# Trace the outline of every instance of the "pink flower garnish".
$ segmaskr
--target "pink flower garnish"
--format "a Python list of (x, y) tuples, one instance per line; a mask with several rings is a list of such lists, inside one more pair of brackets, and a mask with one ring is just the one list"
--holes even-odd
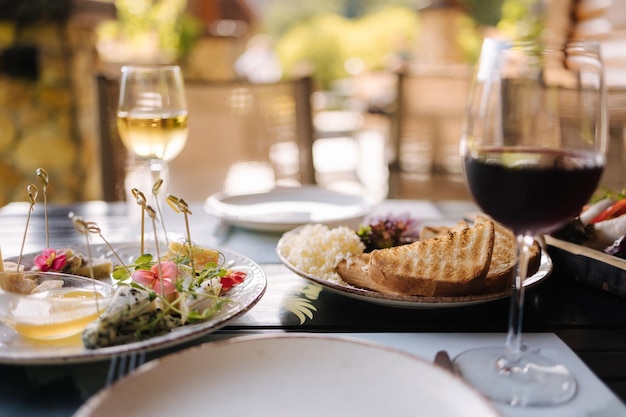
[(66, 254), (62, 251), (58, 251), (58, 253), (55, 249), (47, 248), (42, 251), (42, 253), (34, 258), (34, 263), (38, 270), (43, 272), (52, 271), (60, 271), (65, 266), (67, 259)]
[(136, 282), (147, 288), (154, 290), (157, 294), (161, 294), (170, 300), (170, 296), (174, 296), (177, 292), (174, 283), (178, 275), (178, 268), (174, 262), (161, 262), (160, 267), (163, 278), (162, 281), (159, 277), (159, 265), (157, 264), (153, 265), (150, 270), (139, 270), (132, 273), (132, 279)]

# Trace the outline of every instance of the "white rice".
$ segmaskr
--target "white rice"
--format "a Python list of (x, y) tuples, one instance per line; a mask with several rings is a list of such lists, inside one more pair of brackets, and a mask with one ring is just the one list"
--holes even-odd
[(321, 224), (309, 224), (296, 231), (287, 233), (283, 238), (280, 249), (282, 255), (289, 263), (301, 271), (321, 279), (335, 283), (346, 284), (335, 271), (339, 262), (351, 255), (357, 255), (363, 253), (365, 246), (355, 232), (348, 227), (342, 226), (331, 229)]

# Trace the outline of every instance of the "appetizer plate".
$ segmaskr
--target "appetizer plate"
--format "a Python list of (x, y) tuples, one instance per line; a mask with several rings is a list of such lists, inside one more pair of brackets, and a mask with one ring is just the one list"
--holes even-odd
[[(201, 323), (178, 327), (167, 333), (144, 340), (121, 345), (92, 349), (84, 348), (79, 334), (69, 338), (46, 341), (31, 340), (23, 337), (7, 326), (0, 322), (0, 363), (41, 364), (90, 362), (136, 351), (151, 351), (182, 344), (217, 330), (249, 310), (257, 303), (265, 292), (267, 281), (265, 274), (258, 264), (246, 257), (231, 251), (220, 249), (231, 269), (244, 271), (249, 274), (243, 283), (234, 287), (226, 295), (232, 301), (227, 303), (211, 318)], [(138, 249), (131, 254), (130, 248), (139, 248), (137, 243), (129, 244), (116, 246), (116, 251), (125, 261), (129, 258), (138, 256)], [(112, 256), (106, 245), (92, 245), (91, 250), (94, 257), (98, 254), (105, 257)], [(27, 267), (37, 254), (24, 255), (23, 262)], [(85, 253), (80, 247), (75, 250)], [(114, 264), (120, 263), (112, 259)]]
[[(512, 291), (480, 295), (445, 297), (432, 297), (404, 295), (390, 295), (341, 283), (332, 282), (304, 272), (288, 261), (281, 251), (281, 246), (286, 234), (277, 243), (277, 254), (283, 264), (298, 275), (319, 285), (335, 293), (370, 303), (391, 307), (418, 309), (425, 309), (459, 307), (474, 305), (510, 297)], [(537, 284), (549, 276), (553, 267), (552, 260), (545, 250), (542, 251), (539, 269), (536, 273), (525, 280), (524, 287), (528, 288)], [(296, 228), (293, 232), (297, 232)]]
[(218, 217), (229, 224), (254, 230), (273, 232), (284, 232), (306, 223), (321, 223), (333, 226), (343, 224), (356, 226), (363, 217), (370, 213), (374, 205), (368, 200), (357, 195), (328, 190), (313, 186), (276, 188), (266, 193), (235, 195), (220, 193), (210, 196), (205, 203), (205, 210), (209, 213)]
[(92, 396), (73, 417), (89, 417), (132, 415), (136, 417), (162, 415), (263, 416), (318, 416), (357, 415), (363, 417), (414, 415), (436, 415), (442, 417), (492, 417), (501, 416), (495, 407), (459, 377), (417, 357), (383, 345), (346, 338), (311, 335), (246, 336), (201, 345), (147, 363), (124, 379)]

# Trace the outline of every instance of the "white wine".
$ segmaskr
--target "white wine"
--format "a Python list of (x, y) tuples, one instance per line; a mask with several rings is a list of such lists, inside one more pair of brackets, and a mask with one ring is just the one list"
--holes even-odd
[(187, 113), (157, 116), (146, 114), (138, 115), (120, 112), (117, 118), (117, 124), (120, 137), (127, 148), (143, 159), (157, 159), (167, 162), (175, 158), (181, 151), (185, 145), (188, 136)]

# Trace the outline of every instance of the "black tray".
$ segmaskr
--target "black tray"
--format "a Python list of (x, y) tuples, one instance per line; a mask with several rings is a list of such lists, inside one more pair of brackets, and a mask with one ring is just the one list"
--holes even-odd
[(610, 255), (600, 251), (554, 238), (550, 236), (545, 236), (547, 250), (553, 261), (554, 269), (575, 279), (619, 296), (626, 299), (626, 260)]

